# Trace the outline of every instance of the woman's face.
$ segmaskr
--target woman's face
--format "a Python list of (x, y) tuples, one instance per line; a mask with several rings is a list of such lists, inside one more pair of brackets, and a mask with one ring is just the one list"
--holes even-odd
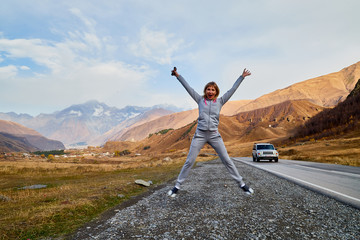
[(209, 85), (206, 89), (206, 98), (210, 100), (213, 100), (214, 99), (216, 94), (216, 90), (215, 87), (210, 85), (210, 87)]

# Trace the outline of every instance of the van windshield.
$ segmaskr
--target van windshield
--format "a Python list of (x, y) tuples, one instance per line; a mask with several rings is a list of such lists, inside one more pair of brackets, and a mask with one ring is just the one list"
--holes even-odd
[(272, 145), (257, 145), (257, 150), (265, 150), (263, 149), (267, 150), (265, 149), (270, 150), (274, 150), (274, 146)]

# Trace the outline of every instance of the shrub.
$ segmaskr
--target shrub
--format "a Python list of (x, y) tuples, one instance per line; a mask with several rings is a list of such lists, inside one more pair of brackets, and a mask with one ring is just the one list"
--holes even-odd
[(32, 152), (36, 155), (38, 155), (43, 156), (43, 155), (47, 157), (50, 155), (63, 155), (65, 154), (64, 150), (54, 150), (50, 151), (40, 151)]
[(175, 129), (170, 128), (168, 129), (165, 129), (161, 130), (155, 134), (158, 134), (156, 135), (161, 134), (162, 135), (167, 133), (167, 132)]
[(114, 155), (117, 156), (122, 156), (131, 154), (132, 153), (128, 150), (125, 150), (121, 151), (115, 151)]

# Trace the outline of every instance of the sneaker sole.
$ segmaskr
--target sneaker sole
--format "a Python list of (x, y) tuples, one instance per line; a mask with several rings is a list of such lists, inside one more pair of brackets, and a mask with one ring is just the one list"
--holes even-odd
[(167, 194), (169, 197), (174, 198), (177, 194), (172, 192), (172, 190), (170, 190)]
[(250, 195), (254, 194), (254, 190), (250, 188), (249, 191), (244, 192), (247, 194)]

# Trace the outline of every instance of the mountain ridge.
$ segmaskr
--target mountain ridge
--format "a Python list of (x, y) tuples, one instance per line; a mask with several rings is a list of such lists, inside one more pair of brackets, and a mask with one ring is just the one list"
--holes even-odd
[[(102, 135), (124, 121), (135, 118), (140, 119), (142, 115), (149, 111), (160, 109), (162, 107), (166, 107), (177, 110), (175, 106), (169, 105), (157, 105), (150, 107), (127, 106), (121, 109), (114, 107), (110, 107), (105, 104), (92, 99), (82, 104), (74, 104), (62, 110), (49, 114), (40, 114), (35, 117), (33, 117), (27, 114), (5, 113), (0, 113), (0, 119), (16, 122), (30, 128), (34, 129), (43, 135), (49, 138), (58, 140), (64, 143), (68, 146), (73, 144), (73, 146), (80, 142), (91, 143), (97, 145), (102, 143), (96, 140), (101, 138)], [(165, 110), (163, 111), (158, 111), (163, 115), (173, 113), (173, 111)]]
[(343, 101), (354, 87), (356, 83), (356, 79), (360, 78), (360, 61), (354, 64), (344, 68), (339, 71), (302, 81), (264, 95), (244, 105), (241, 105), (235, 112), (237, 113), (255, 109), (259, 106), (264, 107), (268, 106), (288, 100), (294, 100), (301, 99), (308, 100), (317, 105), (325, 107), (332, 107)]

